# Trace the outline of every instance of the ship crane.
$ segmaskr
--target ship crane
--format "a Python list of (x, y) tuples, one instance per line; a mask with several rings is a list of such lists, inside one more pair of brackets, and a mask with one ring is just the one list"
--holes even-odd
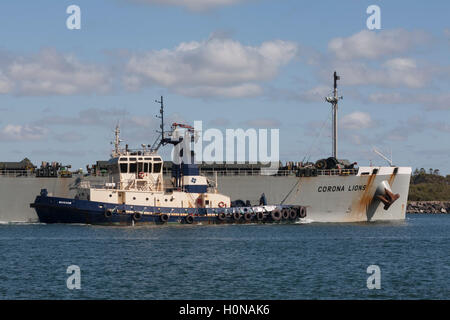
[(172, 126), (173, 130), (174, 129), (177, 127), (188, 129), (191, 132), (193, 132), (194, 129), (195, 128), (189, 125), (177, 123), (173, 123)]
[(392, 155), (391, 153), (391, 157), (390, 159), (383, 154), (377, 149), (374, 146), (373, 148), (373, 152), (374, 152), (382, 158), (388, 162), (391, 167), (394, 167), (392, 159)]

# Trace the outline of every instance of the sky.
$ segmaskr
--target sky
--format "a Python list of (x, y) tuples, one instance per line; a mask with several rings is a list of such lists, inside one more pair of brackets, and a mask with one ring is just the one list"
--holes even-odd
[[(280, 129), (280, 160), (285, 161), (317, 160), (331, 155), (331, 107), (323, 98), (332, 92), (332, 75), (335, 70), (340, 76), (339, 132), (338, 157), (363, 165), (385, 165), (386, 161), (373, 152), (374, 147), (393, 159), (394, 165), (440, 169), (442, 174), (450, 174), (450, 24), (448, 20), (450, 1), (396, 1), (200, 0), (116, 0), (28, 1), (19, 0), (0, 2), (0, 161), (19, 161), (27, 156), (37, 166), (43, 161), (56, 161), (78, 168), (109, 158), (114, 128), (119, 122), (123, 141), (133, 147), (152, 143), (156, 137), (158, 105), (154, 101), (164, 95), (167, 123), (203, 121), (203, 129), (254, 128)], [(380, 7), (381, 29), (369, 30), (366, 20), (372, 15), (365, 12), (371, 4)], [(66, 21), (72, 14), (65, 11), (71, 4), (80, 7), (80, 29), (68, 29)]]

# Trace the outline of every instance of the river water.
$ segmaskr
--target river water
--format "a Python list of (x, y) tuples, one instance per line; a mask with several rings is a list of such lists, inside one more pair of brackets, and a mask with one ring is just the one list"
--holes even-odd
[[(0, 225), (0, 299), (450, 299), (450, 215), (426, 215), (408, 215), (406, 221), (394, 223), (327, 224), (317, 223), (282, 225), (169, 226), (141, 227), (108, 227), (76, 225), (15, 224), (7, 223)], [(367, 280), (373, 274), (366, 271), (371, 264), (379, 267), (379, 289), (368, 289)], [(66, 271), (71, 265), (79, 266), (79, 277)], [(68, 289), (67, 278), (70, 284), (79, 284), (80, 289)]]

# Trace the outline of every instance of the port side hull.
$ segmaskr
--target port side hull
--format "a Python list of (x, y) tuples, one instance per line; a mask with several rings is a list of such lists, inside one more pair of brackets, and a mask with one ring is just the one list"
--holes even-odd
[[(158, 225), (167, 224), (224, 224), (231, 223), (235, 224), (248, 223), (292, 223), (300, 220), (299, 218), (291, 219), (289, 218), (277, 220), (273, 220), (269, 211), (262, 207), (220, 208), (189, 208), (151, 207), (123, 205), (114, 205), (110, 203), (106, 203), (55, 197), (37, 196), (35, 202), (29, 205), (35, 209), (41, 223), (58, 223), (81, 224), (104, 225), (137, 225), (154, 224)], [(264, 219), (258, 219), (256, 212), (264, 209)], [(244, 213), (250, 212), (251, 218), (245, 219)], [(277, 206), (276, 209), (288, 208), (290, 206)], [(221, 219), (219, 217), (220, 212), (224, 214)], [(275, 206), (269, 206), (265, 208), (271, 207), (275, 208)], [(234, 213), (238, 213), (236, 218)]]

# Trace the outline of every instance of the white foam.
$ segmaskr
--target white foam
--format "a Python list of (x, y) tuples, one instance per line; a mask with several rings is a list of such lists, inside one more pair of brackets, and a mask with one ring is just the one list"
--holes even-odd
[(31, 221), (0, 221), (0, 225), (39, 225), (44, 223), (33, 221), (35, 222)]
[(313, 219), (305, 218), (300, 218), (299, 220), (294, 223), (299, 224), (306, 224), (313, 223), (314, 221)]

